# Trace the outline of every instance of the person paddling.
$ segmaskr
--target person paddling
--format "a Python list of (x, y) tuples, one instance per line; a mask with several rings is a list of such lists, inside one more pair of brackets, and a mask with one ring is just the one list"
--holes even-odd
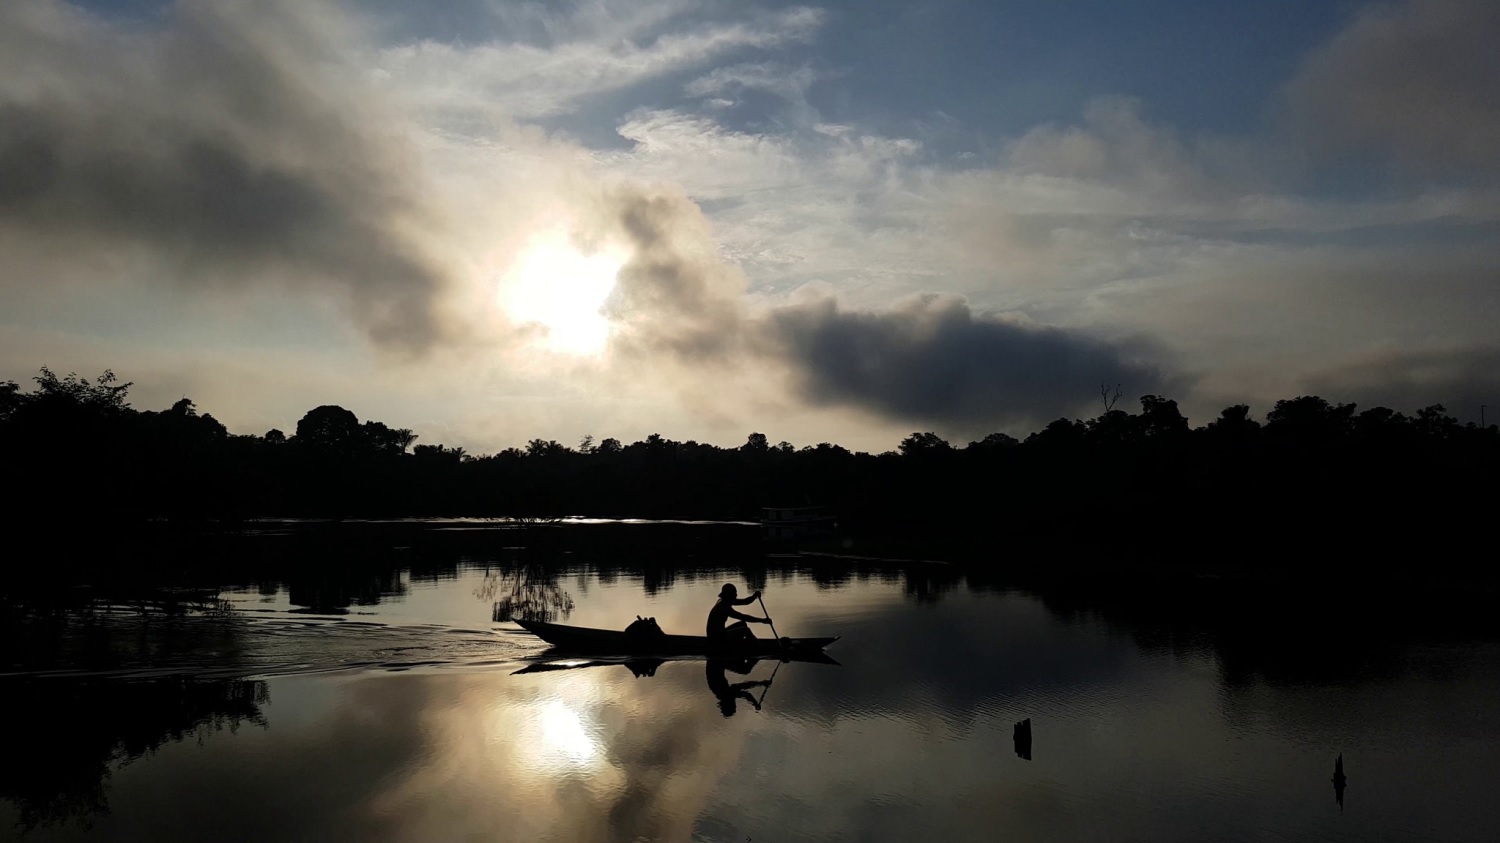
[[(731, 583), (726, 583), (721, 589), (718, 600), (709, 613), (706, 626), (706, 633), (709, 638), (716, 641), (750, 640), (756, 638), (746, 623), (770, 623), (769, 619), (744, 614), (737, 611), (732, 607), (755, 603), (761, 595), (758, 590), (748, 597), (741, 599), (737, 598), (737, 587)], [(725, 626), (730, 617), (738, 619), (735, 623)]]

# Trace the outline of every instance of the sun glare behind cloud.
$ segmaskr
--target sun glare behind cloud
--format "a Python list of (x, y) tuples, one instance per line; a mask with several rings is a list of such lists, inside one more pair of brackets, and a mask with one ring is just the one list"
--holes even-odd
[(576, 247), (564, 231), (554, 230), (533, 238), (502, 279), (499, 294), (502, 307), (516, 322), (538, 325), (546, 331), (541, 343), (551, 351), (583, 356), (602, 352), (608, 340), (611, 325), (602, 312), (603, 305), (614, 287), (617, 274), (624, 263), (624, 256), (606, 249), (587, 254)]

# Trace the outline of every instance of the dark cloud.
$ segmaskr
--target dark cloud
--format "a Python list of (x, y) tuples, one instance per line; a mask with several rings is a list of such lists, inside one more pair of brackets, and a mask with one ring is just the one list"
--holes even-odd
[(677, 192), (618, 189), (605, 198), (613, 223), (630, 248), (631, 258), (620, 271), (607, 311), (621, 328), (619, 347), (631, 351), (663, 352), (697, 365), (721, 361), (738, 349), (744, 324), (743, 279), (721, 261), (706, 219), (697, 205)]
[(975, 314), (961, 298), (928, 294), (884, 311), (845, 310), (833, 298), (773, 310), (765, 325), (765, 335), (791, 367), (800, 392), (813, 403), (853, 406), (895, 418), (963, 426), (1045, 422), (1095, 400), (1099, 383), (1126, 383), (1133, 392), (1148, 393), (1158, 390), (1164, 379), (1158, 369), (1129, 360), (1119, 346), (1056, 328), (1038, 328)]
[(1454, 348), (1394, 351), (1372, 354), (1355, 362), (1310, 376), (1305, 382), (1308, 391), (1333, 400), (1357, 402), (1361, 408), (1384, 406), (1408, 414), (1432, 404), (1443, 404), (1460, 422), (1479, 421), (1479, 406), (1488, 404), (1487, 420), (1500, 422), (1500, 345), (1482, 344)]
[[(414, 350), (428, 346), (445, 331), (435, 309), (446, 279), (412, 236), (424, 223), (417, 168), (361, 101), (363, 87), (338, 58), (338, 26), (284, 3), (184, 3), (144, 25), (106, 24), (60, 4), (23, 1), (0, 6), (0, 139), (0, 232), (17, 233), (58, 253), (90, 254), (114, 249), (151, 254), (164, 276), (197, 285), (282, 283), (341, 291), (373, 339)], [(19, 283), (45, 283), (48, 279), (14, 279)]]
[(1500, 5), (1490, 0), (1426, 0), (1377, 6), (1363, 13), (1328, 45), (1310, 57), (1288, 90), (1290, 110), (1316, 146), (1330, 152), (1371, 151), (1394, 156), (1404, 167), (1426, 175), (1450, 175), (1468, 181), (1479, 175), (1500, 179), (1500, 96), (1500, 62), (1495, 59), (1495, 44), (1500, 41)]
[(1095, 401), (1099, 383), (1123, 383), (1139, 395), (1162, 388), (1164, 375), (1153, 366), (1135, 361), (1120, 346), (1076, 332), (1028, 325), (973, 313), (961, 297), (927, 294), (881, 310), (849, 309), (830, 297), (756, 311), (745, 305), (743, 277), (722, 262), (700, 208), (680, 194), (619, 190), (604, 199), (614, 226), (631, 247), (633, 256), (622, 269), (609, 309), (619, 328), (615, 348), (629, 352), (662, 354), (690, 368), (748, 364), (787, 374), (798, 397), (814, 405), (851, 407), (892, 419), (978, 430), (1003, 425), (1045, 422)]

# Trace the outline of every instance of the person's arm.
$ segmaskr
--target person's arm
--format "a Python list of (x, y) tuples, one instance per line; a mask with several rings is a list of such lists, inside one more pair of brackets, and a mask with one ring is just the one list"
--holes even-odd
[(752, 623), (769, 623), (768, 619), (744, 614), (732, 609), (727, 612), (730, 616), (740, 620)]
[(737, 599), (731, 601), (733, 605), (748, 605), (757, 601), (760, 597), (760, 591), (758, 590), (748, 597)]

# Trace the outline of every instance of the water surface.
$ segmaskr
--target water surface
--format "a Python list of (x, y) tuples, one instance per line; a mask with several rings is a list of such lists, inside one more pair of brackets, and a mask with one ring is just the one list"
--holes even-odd
[[(1492, 794), (1500, 759), (1500, 644), (1488, 637), (1394, 622), (1389, 635), (1300, 640), (1294, 611), (1259, 615), (1241, 601), (1217, 608), (1199, 594), (1192, 605), (982, 584), (930, 567), (864, 569), (810, 559), (717, 570), (650, 570), (578, 561), (527, 567), (497, 556), (430, 565), (355, 566), (228, 586), (196, 611), (170, 617), (126, 605), (29, 630), (1, 683), (12, 728), (37, 739), (0, 773), (0, 836), (31, 840), (842, 840), (983, 839), (1044, 840), (1491, 840), (1500, 835), (1500, 810)], [(558, 657), (512, 624), (494, 621), (496, 609), (541, 611), (576, 625), (621, 628), (638, 614), (654, 616), (669, 631), (697, 632), (723, 581), (761, 588), (781, 634), (843, 636), (828, 652), (841, 663), (598, 663)], [(1350, 779), (1340, 804), (1330, 777), (1341, 753)], [(1032, 721), (1030, 748), (1015, 742), (1015, 723)]]

